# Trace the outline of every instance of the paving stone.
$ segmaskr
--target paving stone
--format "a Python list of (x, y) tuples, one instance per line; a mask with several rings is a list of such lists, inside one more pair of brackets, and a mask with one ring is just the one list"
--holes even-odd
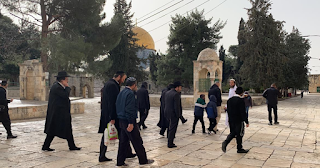
[[(225, 113), (222, 113), (221, 121), (218, 126), (220, 132), (210, 135), (201, 133), (200, 125), (198, 124), (196, 134), (191, 134), (193, 115), (193, 109), (183, 111), (184, 117), (188, 119), (187, 123), (179, 125), (175, 141), (177, 148), (167, 148), (167, 138), (159, 135), (159, 129), (156, 125), (159, 115), (159, 108), (151, 107), (148, 119), (146, 121), (147, 129), (141, 130), (141, 134), (147, 154), (148, 159), (155, 159), (154, 163), (150, 165), (140, 166), (137, 157), (132, 159), (126, 159), (126, 163), (131, 167), (145, 167), (192, 168), (196, 167), (209, 168), (224, 168), (228, 167), (239, 168), (250, 168), (261, 167), (265, 168), (288, 167), (320, 167), (320, 142), (320, 118), (320, 94), (310, 94), (302, 98), (293, 98), (279, 102), (278, 109), (279, 119), (280, 125), (268, 125), (266, 105), (260, 106), (256, 106), (250, 110), (250, 127), (246, 128), (246, 132), (243, 141), (243, 147), (251, 150), (246, 154), (238, 154), (237, 152), (235, 139), (228, 145), (226, 154), (222, 152), (221, 145), (229, 133), (229, 128), (225, 127)], [(85, 167), (95, 168), (110, 167), (115, 167), (116, 163), (118, 144), (108, 147), (107, 157), (114, 159), (110, 162), (99, 163), (98, 160), (100, 142), (102, 134), (97, 134), (100, 115), (100, 104), (98, 104), (99, 98), (92, 99), (83, 99), (78, 101), (86, 103), (85, 114), (80, 114), (72, 115), (73, 120), (73, 132), (76, 145), (83, 148), (79, 151), (69, 151), (67, 141), (59, 138), (55, 138), (50, 147), (57, 150), (53, 152), (45, 152), (41, 150), (42, 145), (46, 135), (43, 132), (45, 120), (43, 119), (21, 120), (12, 122), (12, 127), (13, 133), (19, 136), (17, 139), (7, 140), (4, 134), (0, 136), (0, 167), (21, 167), (25, 168), (32, 167), (38, 168), (49, 167), (59, 168), (66, 167), (70, 168)], [(0, 125), (0, 132), (5, 132), (4, 128)], [(205, 119), (206, 127), (209, 120)]]

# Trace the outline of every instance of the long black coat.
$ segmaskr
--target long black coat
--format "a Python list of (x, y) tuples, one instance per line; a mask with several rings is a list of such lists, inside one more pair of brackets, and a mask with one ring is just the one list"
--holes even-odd
[(240, 123), (244, 121), (245, 123), (249, 124), (249, 123), (245, 109), (245, 104), (244, 99), (236, 96), (234, 96), (227, 101), (228, 113), (229, 123)]
[(55, 83), (54, 83), (50, 90), (48, 104), (47, 114), (46, 119), (45, 128), (44, 132), (49, 135), (52, 136), (57, 136), (61, 138), (66, 139), (70, 138), (71, 135), (72, 137), (72, 129), (70, 107), (70, 102), (69, 95), (71, 90), (69, 86), (64, 88), (57, 82)]
[(10, 103), (10, 100), (7, 100), (6, 93), (6, 89), (4, 89), (4, 88), (0, 86), (0, 105), (4, 106), (5, 107), (4, 111), (0, 112), (0, 122), (7, 120), (11, 121), (10, 120), (8, 112), (8, 103)]
[(116, 106), (116, 100), (118, 95), (120, 91), (120, 86), (114, 79), (110, 79), (110, 80), (106, 82), (103, 89), (101, 105), (102, 109), (101, 110), (100, 124), (99, 128), (98, 133), (103, 133), (105, 129), (106, 127), (107, 129), (107, 125), (111, 120), (115, 120), (117, 119)]
[(168, 120), (165, 117), (164, 111), (165, 107), (165, 93), (170, 90), (167, 88), (163, 90), (162, 89), (162, 93), (160, 99), (160, 104), (161, 102), (160, 109), (160, 118), (158, 123), (157, 126), (161, 128), (168, 128), (169, 126)]
[(136, 92), (138, 105), (138, 109), (145, 109), (149, 110), (150, 108), (149, 94), (147, 88), (146, 90), (146, 86), (142, 85), (140, 89)]
[(165, 93), (165, 118), (169, 120), (170, 119), (176, 118), (180, 118), (182, 116), (181, 101), (181, 95), (175, 90), (173, 89)]

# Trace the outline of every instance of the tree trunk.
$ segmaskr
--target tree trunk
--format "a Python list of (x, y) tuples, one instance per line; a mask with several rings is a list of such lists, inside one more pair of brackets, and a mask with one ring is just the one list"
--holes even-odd
[(41, 61), (43, 64), (43, 68), (44, 72), (47, 72), (48, 70), (48, 59), (47, 48), (47, 44), (48, 28), (49, 24), (47, 20), (46, 12), (45, 7), (44, 0), (40, 0), (41, 13), (42, 21), (41, 41)]

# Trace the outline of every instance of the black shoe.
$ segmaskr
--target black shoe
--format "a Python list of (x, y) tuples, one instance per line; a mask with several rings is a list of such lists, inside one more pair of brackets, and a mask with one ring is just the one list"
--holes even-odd
[(248, 153), (249, 151), (250, 150), (241, 149), (236, 151), (238, 152), (236, 153)]
[(137, 154), (132, 154), (126, 157), (127, 158), (133, 158), (137, 156)]
[(143, 128), (144, 129), (148, 128), (148, 127), (144, 125)]
[(222, 150), (225, 154), (226, 152), (227, 142), (226, 144), (225, 140), (222, 144)]
[(204, 132), (203, 130), (203, 134), (206, 134), (205, 130)]
[(183, 122), (182, 120), (182, 124), (183, 124), (187, 122), (187, 120), (186, 118)]
[(43, 147), (42, 146), (42, 150), (45, 151), (55, 151), (55, 149), (52, 149), (48, 147), (47, 148)]
[(3, 134), (1, 133), (0, 133), (1, 136)]
[(279, 122), (276, 122), (273, 124), (278, 125), (279, 125)]
[(194, 132), (196, 131), (192, 130), (192, 134), (196, 133)]
[(128, 166), (128, 164), (124, 163), (120, 164), (117, 163), (116, 167), (117, 166)]
[(216, 131), (213, 130), (213, 131), (216, 135)]
[(74, 146), (76, 147), (70, 148), (69, 149), (70, 151), (77, 150), (81, 150), (81, 148)]
[(148, 159), (146, 163), (140, 163), (140, 165), (143, 165), (150, 164), (154, 163), (154, 160), (150, 159)]
[(174, 144), (172, 145), (168, 145), (168, 148), (174, 148), (178, 147)]
[(8, 134), (7, 139), (12, 139), (17, 138), (17, 136), (9, 135)]
[(163, 134), (159, 133), (161, 136), (164, 136), (164, 132)]
[(106, 158), (108, 157), (100, 158), (99, 156), (99, 162), (103, 162), (112, 161), (112, 159)]
[(268, 123), (268, 125), (274, 125), (272, 123)]

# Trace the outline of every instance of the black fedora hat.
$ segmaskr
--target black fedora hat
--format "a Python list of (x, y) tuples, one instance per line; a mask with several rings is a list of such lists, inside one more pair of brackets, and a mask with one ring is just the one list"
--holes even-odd
[(62, 71), (58, 72), (58, 75), (54, 77), (70, 77), (67, 73), (66, 71)]
[(173, 82), (175, 83), (173, 84), (175, 88), (181, 86), (183, 87), (180, 81), (175, 81), (177, 82)]

